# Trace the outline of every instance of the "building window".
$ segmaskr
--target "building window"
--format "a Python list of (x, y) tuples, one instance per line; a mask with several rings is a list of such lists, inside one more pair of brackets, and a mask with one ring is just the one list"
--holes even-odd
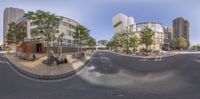
[(64, 26), (67, 26), (67, 23), (66, 22), (62, 22), (63, 27)]

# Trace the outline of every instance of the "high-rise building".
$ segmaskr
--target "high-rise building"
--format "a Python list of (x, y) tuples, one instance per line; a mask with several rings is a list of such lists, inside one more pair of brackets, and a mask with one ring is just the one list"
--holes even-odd
[(176, 39), (180, 39), (182, 37), (186, 39), (188, 42), (189, 40), (189, 24), (188, 20), (183, 19), (185, 18), (179, 17), (173, 20), (173, 39), (175, 40)]
[(124, 32), (128, 29), (127, 28), (131, 27), (129, 26), (135, 24), (134, 18), (132, 17), (126, 16), (125, 14), (119, 13), (112, 18), (112, 23), (115, 30), (115, 33), (121, 33), (119, 34), (126, 33)]
[(25, 11), (22, 9), (10, 7), (9, 8), (5, 8), (3, 18), (3, 23), (4, 21), (3, 26), (3, 40), (4, 44), (5, 44), (7, 32), (8, 32), (8, 24), (12, 22), (16, 22), (17, 20), (23, 16), (24, 16)]

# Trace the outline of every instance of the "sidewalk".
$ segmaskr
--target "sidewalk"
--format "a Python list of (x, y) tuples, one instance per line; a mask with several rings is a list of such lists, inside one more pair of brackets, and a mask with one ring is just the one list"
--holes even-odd
[(47, 77), (58, 75), (62, 75), (70, 72), (75, 71), (81, 67), (86, 62), (91, 58), (91, 55), (87, 54), (86, 55), (86, 56), (80, 59), (73, 59), (72, 57), (72, 53), (64, 53), (63, 55), (67, 58), (68, 62), (67, 64), (63, 64), (52, 66), (48, 66), (42, 63), (43, 60), (47, 59), (47, 56), (44, 56), (35, 61), (28, 61), (20, 59), (17, 57), (13, 57), (13, 55), (4, 54), (10, 62), (11, 62), (17, 66), (17, 68), (21, 69), (25, 71), (34, 75), (43, 76), (47, 76)]

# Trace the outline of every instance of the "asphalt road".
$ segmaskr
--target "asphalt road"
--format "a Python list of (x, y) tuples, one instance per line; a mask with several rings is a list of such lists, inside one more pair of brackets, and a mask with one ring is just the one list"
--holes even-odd
[(53, 81), (40, 81), (28, 78), (18, 73), (11, 68), (10, 64), (6, 62), (5, 57), (0, 53), (0, 99), (200, 99), (200, 54), (191, 54), (179, 55), (166, 58), (158, 59), (144, 59), (127, 57), (108, 52), (97, 52), (92, 58), (85, 68), (78, 74), (69, 78)]

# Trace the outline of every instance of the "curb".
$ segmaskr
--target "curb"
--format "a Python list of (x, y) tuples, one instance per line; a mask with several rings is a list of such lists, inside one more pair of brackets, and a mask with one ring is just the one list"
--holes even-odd
[(56, 80), (66, 78), (72, 76), (76, 74), (84, 68), (89, 62), (92, 58), (93, 56), (96, 52), (95, 52), (91, 55), (90, 59), (89, 59), (77, 69), (75, 70), (73, 70), (69, 72), (63, 74), (55, 75), (40, 75), (28, 72), (23, 69), (20, 68), (14, 64), (8, 59), (7, 58), (6, 56), (5, 58), (8, 63), (9, 64), (17, 71), (22, 74), (31, 78), (41, 80)]

